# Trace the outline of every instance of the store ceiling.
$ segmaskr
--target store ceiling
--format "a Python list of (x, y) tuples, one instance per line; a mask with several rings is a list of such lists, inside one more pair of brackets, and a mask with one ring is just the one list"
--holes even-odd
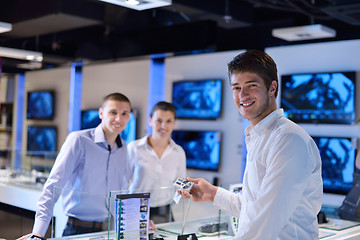
[[(45, 56), (41, 68), (50, 68), (69, 64), (74, 61), (82, 60), (87, 61), (114, 61), (129, 57), (145, 56), (156, 53), (162, 53), (183, 54), (191, 52), (214, 51), (221, 51), (252, 48), (261, 49), (272, 46), (341, 40), (360, 39), (360, 1), (344, 0), (340, 1), (318, 0), (173, 0), (171, 6), (141, 11), (134, 10), (94, 0), (13, 0), (11, 1), (0, 1), (0, 21), (12, 23), (13, 31), (0, 34), (0, 46), (5, 47), (22, 49), (42, 52)], [(274, 28), (308, 25), (311, 24), (322, 24), (337, 30), (336, 38), (290, 42), (273, 37), (270, 32)], [(19, 67), (20, 60), (2, 58), (2, 68), (4, 73), (12, 73), (28, 71), (25, 67)]]

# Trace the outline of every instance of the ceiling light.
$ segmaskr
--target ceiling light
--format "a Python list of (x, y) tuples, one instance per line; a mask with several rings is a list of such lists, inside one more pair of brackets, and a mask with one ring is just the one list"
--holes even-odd
[(139, 11), (148, 9), (161, 7), (166, 6), (168, 6), (172, 4), (172, 0), (99, 0), (101, 1), (113, 4), (118, 5), (136, 10), (140, 10)]
[(141, 3), (139, 1), (135, 0), (129, 0), (126, 2), (130, 5), (138, 5)]
[(272, 32), (272, 36), (288, 41), (296, 41), (307, 40), (324, 38), (328, 38), (335, 37), (336, 35), (336, 30), (333, 29), (320, 24), (313, 24), (315, 25), (310, 25), (294, 27), (284, 28), (273, 29)]
[(33, 51), (25, 50), (10, 48), (0, 47), (0, 57), (12, 58), (26, 60), (36, 61), (41, 62), (43, 59), (43, 55), (41, 52), (37, 52)]
[(0, 33), (8, 32), (12, 30), (12, 24), (3, 22), (0, 22)]

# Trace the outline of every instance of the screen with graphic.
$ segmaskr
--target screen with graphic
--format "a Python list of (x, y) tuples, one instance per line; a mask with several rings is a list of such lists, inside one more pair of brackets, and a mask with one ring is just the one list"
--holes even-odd
[(193, 131), (177, 130), (172, 132), (172, 137), (175, 142), (181, 146), (182, 146), (186, 154), (186, 164), (187, 168), (198, 169), (203, 170), (218, 171), (220, 162), (220, 132), (216, 131)]
[(174, 82), (173, 85), (172, 98), (172, 102), (176, 109), (177, 118), (184, 119), (216, 119), (220, 117), (221, 109), (222, 87), (222, 80), (205, 80), (183, 81)]
[(322, 161), (322, 172), (323, 184), (324, 192), (330, 192), (342, 194), (346, 194), (352, 188), (353, 178), (353, 174), (355, 170), (355, 158), (356, 154), (352, 142), (351, 138), (331, 137), (313, 137), (313, 138), (319, 149)]
[(352, 124), (355, 120), (355, 102), (356, 72), (335, 72), (333, 73), (303, 74), (287, 75), (281, 76), (281, 106), (284, 110), (286, 117), (298, 123), (317, 123), (340, 124)]
[(39, 119), (50, 120), (54, 118), (55, 95), (54, 91), (30, 91), (32, 92), (28, 92), (27, 105), (27, 119)]
[(56, 127), (52, 126), (28, 126), (27, 131), (27, 148), (28, 154), (35, 156), (47, 156), (52, 153), (55, 153), (57, 150), (57, 132)]

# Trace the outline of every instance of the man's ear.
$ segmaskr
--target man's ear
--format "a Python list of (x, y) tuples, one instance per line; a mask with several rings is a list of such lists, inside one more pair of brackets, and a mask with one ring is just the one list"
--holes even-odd
[(274, 94), (275, 97), (275, 93), (277, 89), (278, 85), (277, 81), (273, 80), (271, 83), (269, 90), (270, 93)]
[(101, 106), (99, 109), (99, 118), (102, 119), (103, 119), (103, 110)]

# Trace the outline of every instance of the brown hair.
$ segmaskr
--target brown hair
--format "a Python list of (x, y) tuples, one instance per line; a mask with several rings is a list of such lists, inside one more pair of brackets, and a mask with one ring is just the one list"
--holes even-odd
[(129, 99), (124, 95), (120, 93), (116, 92), (114, 93), (112, 93), (104, 97), (103, 102), (103, 106), (104, 104), (104, 103), (110, 100), (112, 100), (122, 102), (128, 102), (131, 107), (131, 103)]
[(169, 111), (173, 113), (175, 118), (176, 118), (176, 113), (175, 106), (171, 103), (163, 101), (156, 103), (152, 109), (151, 114), (150, 112), (150, 117), (151, 119), (153, 115), (156, 110), (158, 110)]
[[(268, 90), (270, 88), (272, 81), (276, 81), (278, 84), (277, 68), (276, 64), (272, 58), (269, 55), (262, 51), (256, 50), (249, 50), (236, 56), (232, 61), (228, 63), (228, 71), (229, 81), (231, 81), (232, 74), (238, 73), (249, 72), (254, 73), (260, 76), (264, 81)], [(275, 91), (275, 98), (278, 92), (278, 87)]]

